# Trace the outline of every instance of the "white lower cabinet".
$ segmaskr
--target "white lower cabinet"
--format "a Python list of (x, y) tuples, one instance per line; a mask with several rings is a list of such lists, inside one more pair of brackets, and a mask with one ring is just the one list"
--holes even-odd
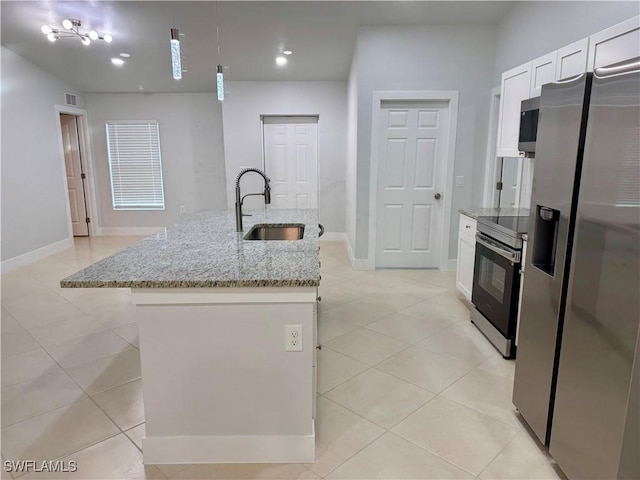
[(476, 220), (461, 214), (460, 217), (460, 225), (458, 243), (458, 256), (456, 278), (456, 285), (459, 291), (463, 293), (468, 300), (471, 300), (471, 295), (473, 283), (473, 278), (475, 258), (475, 238), (477, 226)]

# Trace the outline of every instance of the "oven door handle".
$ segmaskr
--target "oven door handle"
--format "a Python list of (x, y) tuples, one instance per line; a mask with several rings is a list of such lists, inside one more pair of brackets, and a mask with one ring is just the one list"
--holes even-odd
[(492, 251), (505, 258), (509, 260), (513, 263), (520, 262), (520, 252), (515, 252), (504, 249), (493, 243), (486, 240), (484, 236), (479, 236), (482, 234), (476, 234), (476, 242), (482, 245)]

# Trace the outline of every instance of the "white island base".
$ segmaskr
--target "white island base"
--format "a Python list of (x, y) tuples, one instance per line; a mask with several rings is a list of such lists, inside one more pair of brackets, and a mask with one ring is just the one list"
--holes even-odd
[[(144, 464), (215, 463), (313, 463), (315, 454), (316, 316), (317, 287), (257, 287), (253, 288), (173, 288), (132, 289), (133, 300), (136, 305), (141, 357), (146, 436), (142, 443)], [(285, 325), (302, 325), (302, 351), (286, 351)]]

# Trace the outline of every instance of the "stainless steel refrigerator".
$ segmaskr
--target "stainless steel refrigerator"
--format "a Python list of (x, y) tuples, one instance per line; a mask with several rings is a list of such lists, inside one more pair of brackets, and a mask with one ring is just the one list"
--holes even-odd
[(543, 86), (540, 104), (527, 256), (525, 270), (513, 397), (515, 406), (570, 479), (640, 479), (639, 357), (640, 307), (640, 63), (635, 62), (586, 74), (572, 80)]

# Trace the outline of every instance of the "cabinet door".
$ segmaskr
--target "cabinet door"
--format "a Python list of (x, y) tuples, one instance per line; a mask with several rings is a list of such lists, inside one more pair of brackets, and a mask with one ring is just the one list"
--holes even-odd
[(475, 238), (470, 238), (465, 235), (459, 235), (457, 271), (457, 277), (456, 281), (458, 290), (463, 293), (468, 300), (471, 300), (471, 295), (473, 283), (473, 279), (475, 256)]
[(640, 16), (638, 16), (597, 33), (589, 37), (589, 46), (588, 71), (592, 71), (596, 68), (608, 66), (629, 60), (640, 56)]
[(561, 48), (557, 51), (556, 70), (556, 80), (562, 80), (584, 73), (586, 69), (588, 53), (588, 45), (589, 41), (588, 37)]
[(538, 58), (532, 61), (531, 66), (530, 98), (540, 96), (542, 85), (555, 81), (556, 73), (556, 64), (557, 52), (553, 52)]
[(531, 67), (531, 61), (526, 64), (515, 68), (503, 73), (502, 77), (501, 88), (500, 113), (499, 118), (497, 156), (506, 157), (517, 157), (521, 155), (518, 149), (519, 123), (522, 100), (528, 99), (530, 91)]

